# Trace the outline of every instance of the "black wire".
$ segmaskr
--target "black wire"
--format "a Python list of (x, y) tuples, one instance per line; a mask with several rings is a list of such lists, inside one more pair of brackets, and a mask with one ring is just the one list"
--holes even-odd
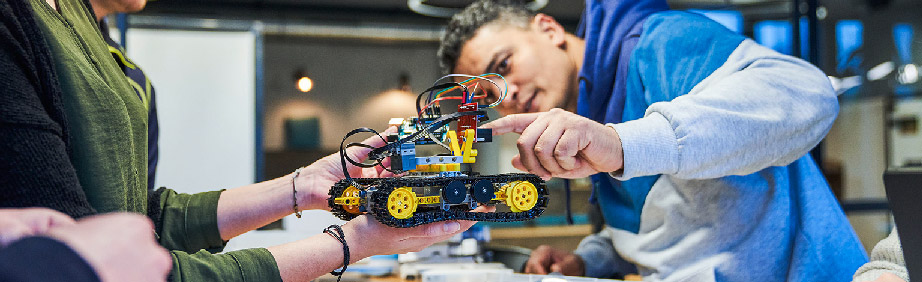
[[(460, 117), (474, 115), (486, 115), (485, 111), (468, 111), (466, 112), (457, 112), (443, 116), (429, 124), (425, 129), (418, 131), (408, 136), (373, 150), (369, 153), (369, 157), (373, 159), (379, 159), (378, 157), (383, 155), (390, 150), (401, 144), (415, 141), (424, 132), (430, 132), (452, 121), (459, 119)], [(383, 160), (383, 157), (379, 158)]]
[(366, 144), (358, 143), (351, 143), (345, 146), (345, 142), (350, 136), (364, 132), (369, 132), (373, 133), (386, 142), (386, 139), (373, 129), (362, 127), (363, 128), (358, 128), (351, 131), (345, 135), (341, 143), (340, 150), (341, 163), (344, 176), (350, 183), (358, 189), (358, 185), (349, 174), (346, 162), (348, 162), (356, 166), (365, 168), (369, 167), (373, 167), (379, 164), (384, 157), (373, 159), (371, 160), (375, 163), (367, 164), (357, 162), (349, 157), (345, 150), (350, 147), (358, 146), (368, 148), (375, 149), (374, 147)]
[(566, 218), (566, 220), (569, 226), (574, 224), (573, 215), (572, 217), (571, 198), (571, 184), (569, 179), (564, 179), (565, 197), (566, 206), (565, 204)]
[(340, 225), (333, 224), (323, 230), (323, 232), (328, 234), (341, 243), (343, 247), (344, 258), (343, 265), (342, 269), (338, 271), (336, 270), (331, 271), (330, 274), (338, 277), (337, 282), (341, 280), (343, 274), (346, 270), (349, 264), (350, 258), (350, 253), (349, 248), (345, 239), (344, 233)]

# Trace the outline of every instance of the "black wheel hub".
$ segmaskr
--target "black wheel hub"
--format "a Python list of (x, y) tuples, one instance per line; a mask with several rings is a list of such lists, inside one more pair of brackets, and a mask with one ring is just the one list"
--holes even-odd
[(466, 191), (464, 183), (460, 181), (451, 181), (448, 185), (443, 188), (442, 193), (442, 197), (444, 201), (449, 204), (459, 204), (465, 201), (466, 195)]
[(471, 193), (473, 197), (476, 202), (481, 203), (489, 203), (494, 197), (494, 191), (492, 182), (488, 180), (484, 179), (476, 182), (471, 186)]

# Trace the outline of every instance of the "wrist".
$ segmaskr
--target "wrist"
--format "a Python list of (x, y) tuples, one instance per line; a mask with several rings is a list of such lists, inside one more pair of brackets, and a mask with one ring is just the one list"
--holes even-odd
[(620, 136), (618, 132), (612, 123), (603, 124), (602, 132), (605, 140), (603, 142), (606, 146), (609, 160), (604, 163), (604, 168), (599, 172), (611, 173), (623, 170), (624, 166), (624, 160), (623, 145)]
[(579, 274), (578, 276), (585, 276), (586, 274), (585, 263), (581, 256), (577, 255), (574, 254), (575, 260), (577, 265), (577, 269)]
[(289, 184), (289, 193), (295, 194), (292, 190), (291, 183), (292, 179), (294, 179), (294, 190), (296, 191), (297, 199), (297, 205), (300, 211), (320, 209), (321, 210), (330, 210), (327, 206), (327, 194), (319, 194), (314, 192), (317, 185), (314, 177), (308, 167), (303, 167), (298, 177), (294, 178), (295, 172), (291, 173), (288, 178)]
[(345, 238), (350, 250), (350, 263), (356, 262), (364, 258), (376, 255), (373, 250), (369, 249), (367, 244), (363, 244), (363, 242), (368, 242), (360, 239), (363, 235), (367, 237), (372, 234), (368, 232), (364, 232), (358, 228), (355, 223), (356, 219), (351, 221), (347, 222), (341, 226), (345, 236)]

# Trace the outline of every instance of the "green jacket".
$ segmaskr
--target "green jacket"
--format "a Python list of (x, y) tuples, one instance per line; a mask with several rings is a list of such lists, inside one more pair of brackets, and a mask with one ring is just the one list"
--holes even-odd
[[(160, 244), (171, 251), (174, 263), (171, 275), (172, 281), (281, 281), (278, 268), (272, 255), (265, 249), (250, 249), (217, 254), (225, 245), (218, 232), (216, 210), (221, 191), (209, 192), (190, 195), (167, 190), (160, 191), (149, 199), (147, 187), (147, 111), (128, 84), (127, 80), (110, 55), (91, 11), (82, 0), (57, 0), (59, 13), (43, 0), (30, 0), (38, 24), (52, 53), (56, 73), (62, 92), (67, 124), (70, 133), (71, 151), (69, 155), (89, 204), (100, 213), (122, 211), (148, 214), (156, 224)], [(160, 212), (152, 214), (151, 210)]]

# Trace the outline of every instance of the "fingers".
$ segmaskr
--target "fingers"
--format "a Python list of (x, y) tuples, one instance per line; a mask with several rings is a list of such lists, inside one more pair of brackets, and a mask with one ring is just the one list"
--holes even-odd
[(535, 146), (542, 134), (548, 127), (547, 121), (543, 119), (540, 119), (526, 128), (521, 133), (521, 135), (516, 144), (519, 152), (520, 161), (526, 171), (537, 175), (543, 178), (550, 177), (550, 172), (542, 166), (538, 159)]
[(512, 132), (521, 133), (533, 122), (539, 117), (541, 113), (530, 113), (526, 114), (515, 114), (506, 116), (485, 124), (480, 127), (493, 129), (493, 135), (500, 135)]
[(495, 212), (496, 208), (495, 206), (491, 206), (481, 205), (479, 206), (473, 210), (470, 211), (474, 212)]
[(548, 127), (540, 136), (536, 142), (534, 150), (540, 165), (549, 172), (549, 176), (555, 176), (564, 172), (565, 170), (558, 162), (556, 155), (556, 149), (561, 138), (561, 136), (565, 134), (566, 130), (560, 123), (548, 123)]
[[(386, 144), (386, 141), (381, 139), (388, 134), (396, 132), (397, 128), (394, 126), (392, 126), (380, 134), (382, 136), (374, 135), (369, 137), (362, 141), (361, 143), (371, 146), (375, 148), (380, 147)], [(363, 147), (356, 146), (345, 150), (350, 158), (354, 160), (359, 162), (363, 161), (367, 159), (367, 154), (374, 149)]]
[(519, 155), (515, 155), (510, 163), (517, 169), (523, 171), (527, 171), (527, 170), (522, 163)]
[(422, 232), (422, 236), (415, 236), (418, 237), (441, 237), (447, 235), (452, 235), (457, 232), (461, 231), (461, 223), (458, 221), (446, 221), (423, 225)]
[(573, 254), (568, 254), (560, 260), (554, 263), (550, 267), (550, 271), (560, 273), (568, 276), (580, 276), (584, 275), (583, 263), (581, 258)]
[(579, 144), (581, 139), (576, 131), (565, 131), (561, 136), (554, 149), (554, 158), (563, 170), (571, 171), (577, 168), (577, 154), (582, 147)]
[(525, 273), (544, 274), (548, 274), (550, 265), (553, 263), (553, 259), (551, 255), (550, 247), (546, 245), (542, 245), (533, 251), (529, 259), (526, 263), (525, 268)]
[(24, 237), (34, 235), (33, 231), (25, 225), (19, 224), (0, 224), (0, 247), (4, 247)]

